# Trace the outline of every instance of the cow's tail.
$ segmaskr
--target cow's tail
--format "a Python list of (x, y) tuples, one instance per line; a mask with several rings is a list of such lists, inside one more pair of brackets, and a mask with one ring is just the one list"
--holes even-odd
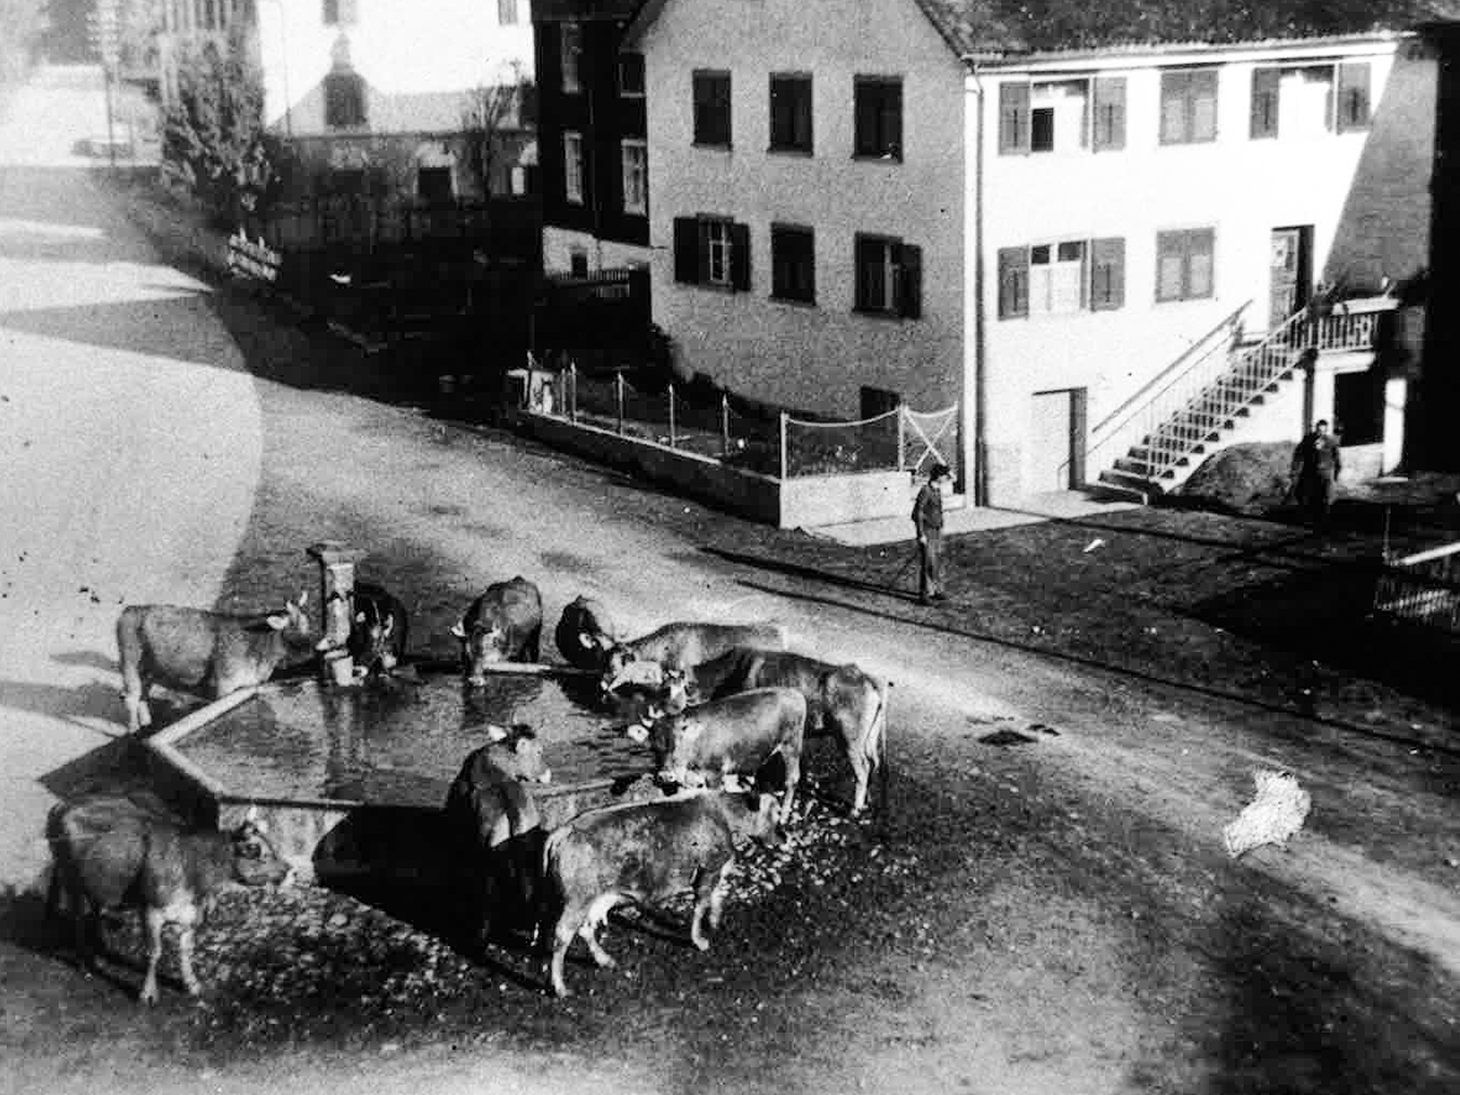
[(141, 664), (144, 656), (143, 647), (144, 641), (142, 633), (143, 615), (140, 609), (135, 606), (126, 606), (117, 618), (116, 633), (120, 672), (122, 680), (122, 691), (118, 694), (124, 699), (133, 696), (141, 696)]
[(887, 761), (886, 724), (889, 697), (893, 682), (889, 680), (878, 680), (874, 679), (878, 702), (871, 724), (862, 744), (864, 756), (869, 766), (869, 779), (875, 773), (879, 779), (879, 798), (882, 809), (886, 811), (889, 787), (889, 769)]

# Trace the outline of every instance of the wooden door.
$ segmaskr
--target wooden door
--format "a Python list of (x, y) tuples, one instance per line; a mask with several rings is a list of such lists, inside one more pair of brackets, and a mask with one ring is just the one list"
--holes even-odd
[(1031, 493), (1070, 489), (1083, 485), (1085, 472), (1086, 390), (1082, 388), (1035, 393), (1032, 400), (1028, 445), (1030, 472), (1028, 488)]
[(1306, 227), (1275, 228), (1271, 234), (1269, 329), (1277, 328), (1293, 314), (1307, 305), (1311, 292), (1310, 228)]

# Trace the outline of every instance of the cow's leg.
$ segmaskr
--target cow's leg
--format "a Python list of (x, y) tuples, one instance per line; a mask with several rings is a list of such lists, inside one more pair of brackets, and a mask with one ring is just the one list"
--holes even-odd
[(192, 957), (195, 940), (194, 926), (189, 923), (180, 926), (178, 933), (179, 964), (182, 978), (187, 992), (194, 997), (201, 995), (201, 986), (195, 974), (192, 963)]
[(551, 984), (555, 995), (559, 997), (565, 997), (571, 994), (564, 981), (564, 965), (566, 954), (574, 938), (583, 924), (586, 912), (582, 907), (569, 902), (563, 909), (552, 932), (553, 940), (550, 967)]
[(624, 900), (618, 893), (603, 894), (594, 899), (588, 909), (586, 917), (578, 933), (586, 942), (595, 961), (600, 968), (617, 969), (617, 963), (602, 946), (597, 937), (597, 933), (606, 919), (608, 912)]
[(723, 916), (723, 906), (728, 887), (728, 879), (735, 862), (732, 858), (717, 870), (702, 870), (695, 880), (696, 901), (691, 921), (691, 939), (696, 948), (702, 951), (709, 949), (709, 942), (704, 931), (705, 922), (713, 931), (718, 929)]
[(157, 973), (161, 958), (165, 923), (164, 915), (161, 910), (148, 908), (143, 914), (143, 926), (148, 945), (148, 962), (140, 998), (141, 1003), (155, 1004), (158, 998), (158, 978)]
[(792, 750), (787, 749), (782, 754), (785, 771), (785, 791), (780, 814), (780, 823), (785, 824), (790, 821), (796, 792), (800, 778), (800, 749)]

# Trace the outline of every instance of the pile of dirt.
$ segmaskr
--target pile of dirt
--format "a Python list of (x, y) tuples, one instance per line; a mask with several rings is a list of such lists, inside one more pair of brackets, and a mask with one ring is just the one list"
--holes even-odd
[(1179, 497), (1187, 503), (1219, 511), (1250, 516), (1263, 514), (1284, 504), (1291, 484), (1290, 474), (1294, 445), (1289, 441), (1239, 444), (1228, 447), (1207, 458), (1180, 489)]

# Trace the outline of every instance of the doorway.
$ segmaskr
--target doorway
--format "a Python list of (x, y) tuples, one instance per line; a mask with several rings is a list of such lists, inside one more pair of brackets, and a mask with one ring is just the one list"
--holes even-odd
[(1272, 229), (1270, 243), (1270, 290), (1269, 331), (1278, 328), (1293, 314), (1307, 306), (1312, 294), (1312, 226), (1296, 226)]
[(1034, 393), (1032, 397), (1030, 427), (1027, 447), (1030, 472), (1027, 489), (1032, 493), (1070, 489), (1083, 486), (1085, 481), (1086, 417), (1086, 388), (1076, 388)]

